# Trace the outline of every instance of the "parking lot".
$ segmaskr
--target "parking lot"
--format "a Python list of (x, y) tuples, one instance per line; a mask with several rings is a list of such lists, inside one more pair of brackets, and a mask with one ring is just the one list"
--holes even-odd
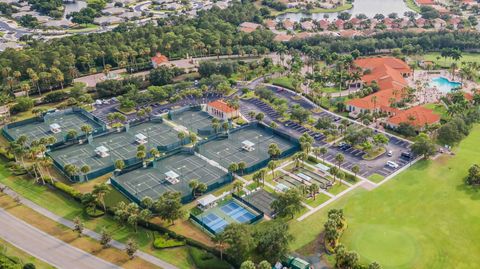
[[(161, 104), (157, 102), (152, 104), (146, 105), (137, 106), (136, 109), (143, 109), (149, 106), (152, 108), (152, 115), (157, 115), (165, 113), (171, 110), (172, 108), (182, 106), (195, 105), (207, 103), (221, 98), (223, 96), (217, 93), (205, 92), (201, 98), (197, 98), (193, 95), (189, 95), (176, 102), (168, 102), (164, 104)], [(95, 110), (91, 113), (100, 119), (107, 124), (109, 123), (106, 116), (110, 113), (119, 112), (118, 110), (119, 104), (115, 97), (108, 99), (97, 100), (97, 103), (94, 104)], [(129, 122), (139, 119), (135, 112), (131, 114), (124, 114)]]
[[(240, 104), (242, 114), (246, 115), (249, 111), (264, 112), (267, 124), (269, 120), (274, 121), (278, 124), (278, 128), (294, 137), (298, 137), (304, 133), (310, 134), (315, 140), (314, 147), (323, 146), (328, 147), (328, 152), (325, 156), (326, 160), (333, 163), (336, 155), (340, 153), (345, 156), (345, 160), (341, 167), (350, 171), (353, 166), (358, 165), (360, 169), (359, 175), (367, 178), (374, 174), (386, 177), (408, 164), (410, 160), (401, 157), (401, 152), (408, 152), (411, 143), (386, 133), (386, 135), (390, 140), (386, 147), (388, 151), (392, 150), (392, 156), (387, 156), (386, 153), (373, 160), (365, 160), (361, 157), (366, 153), (360, 150), (352, 148), (343, 150), (325, 143), (323, 134), (318, 133), (298, 124), (298, 123), (288, 120), (284, 122), (280, 122), (278, 113), (267, 104), (260, 100), (253, 98), (249, 100), (242, 100)], [(299, 104), (307, 109), (311, 110), (315, 108), (311, 103), (303, 99), (298, 99), (295, 94), (288, 90), (275, 86), (269, 87), (278, 97), (287, 99), (290, 104)], [(328, 111), (323, 110), (316, 113), (312, 113), (312, 117), (316, 119), (325, 117), (331, 119), (332, 123), (338, 125), (343, 118)], [(355, 121), (349, 120), (349, 126), (356, 128), (366, 128)], [(392, 161), (398, 164), (398, 168), (391, 168), (386, 165), (387, 161)]]

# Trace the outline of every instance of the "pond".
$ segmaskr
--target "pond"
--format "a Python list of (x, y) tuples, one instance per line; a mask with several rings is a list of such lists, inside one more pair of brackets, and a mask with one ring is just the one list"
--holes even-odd
[[(407, 11), (413, 11), (408, 8), (404, 0), (355, 0), (353, 4), (353, 8), (346, 11), (354, 16), (362, 13), (371, 18), (376, 14), (380, 14), (387, 15), (394, 12), (401, 16)], [(286, 13), (278, 16), (276, 20), (283, 20), (288, 18), (293, 21), (299, 21), (303, 18), (311, 18), (315, 20), (319, 20), (324, 19), (324, 15), (327, 14), (331, 20), (332, 19), (336, 18), (339, 12), (334, 12), (332, 13), (315, 13), (311, 14), (299, 13)]]
[(87, 7), (87, 5), (86, 1), (76, 1), (74, 2), (70, 2), (64, 3), (65, 8), (64, 13), (64, 18), (66, 18), (68, 14), (79, 11), (83, 8)]

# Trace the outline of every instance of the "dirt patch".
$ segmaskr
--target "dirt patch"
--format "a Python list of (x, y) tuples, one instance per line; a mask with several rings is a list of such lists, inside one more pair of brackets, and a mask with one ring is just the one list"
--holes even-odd
[(326, 251), (324, 245), (324, 234), (322, 231), (322, 233), (318, 235), (315, 239), (306, 245), (297, 250), (298, 253), (305, 256), (318, 255), (320, 256), (326, 253)]

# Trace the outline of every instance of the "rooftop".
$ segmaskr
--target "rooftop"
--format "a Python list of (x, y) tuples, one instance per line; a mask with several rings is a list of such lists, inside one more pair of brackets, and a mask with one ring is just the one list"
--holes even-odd
[(231, 113), (236, 111), (236, 109), (230, 106), (225, 102), (222, 100), (218, 100), (208, 103), (208, 106), (216, 109), (225, 113)]
[(431, 110), (422, 106), (418, 106), (405, 110), (401, 111), (394, 116), (388, 119), (388, 123), (394, 125), (398, 125), (401, 123), (407, 123), (413, 126), (418, 127), (422, 127), (426, 125), (430, 125), (436, 123), (440, 121), (440, 116), (436, 114)]

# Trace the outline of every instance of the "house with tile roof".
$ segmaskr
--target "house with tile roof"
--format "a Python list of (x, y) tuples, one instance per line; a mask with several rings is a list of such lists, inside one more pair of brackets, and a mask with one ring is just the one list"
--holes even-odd
[(363, 85), (371, 85), (374, 81), (378, 86), (379, 90), (375, 93), (365, 97), (352, 99), (346, 103), (348, 111), (364, 112), (381, 111), (391, 114), (395, 114), (396, 110), (391, 108), (392, 103), (401, 100), (404, 93), (404, 89), (409, 85), (404, 78), (411, 75), (412, 71), (408, 65), (402, 60), (392, 57), (376, 57), (372, 58), (364, 58), (355, 60), (355, 65), (362, 69), (364, 73), (361, 79)]

